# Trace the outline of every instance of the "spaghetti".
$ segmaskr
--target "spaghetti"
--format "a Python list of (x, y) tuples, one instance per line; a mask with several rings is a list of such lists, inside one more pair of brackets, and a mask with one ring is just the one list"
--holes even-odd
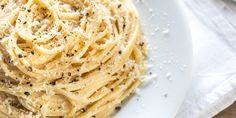
[(126, 98), (137, 88), (140, 83), (141, 76), (144, 74), (145, 68), (146, 45), (140, 27), (139, 18), (136, 10), (132, 2), (128, 0), (0, 0), (0, 65), (1, 69), (0, 73), (0, 101), (0, 117), (22, 118), (53, 117), (66, 117), (88, 118), (92, 117), (101, 118), (109, 117), (118, 107), (122, 101)]

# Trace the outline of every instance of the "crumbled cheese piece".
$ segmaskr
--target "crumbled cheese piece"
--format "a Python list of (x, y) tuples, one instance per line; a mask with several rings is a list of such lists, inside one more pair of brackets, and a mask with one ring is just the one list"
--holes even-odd
[(149, 12), (152, 13), (153, 13), (153, 9), (151, 8), (149, 8)]
[(168, 72), (166, 75), (166, 78), (169, 79), (171, 78), (171, 73)]
[(142, 80), (142, 86), (146, 86), (148, 84), (153, 80), (157, 78), (157, 75), (155, 74), (151, 74), (153, 75), (145, 76), (144, 77)]
[(170, 30), (169, 32), (169, 29), (166, 29), (161, 32), (165, 35), (169, 34)]
[(135, 89), (135, 94), (139, 96), (140, 94), (140, 89), (138, 88)]

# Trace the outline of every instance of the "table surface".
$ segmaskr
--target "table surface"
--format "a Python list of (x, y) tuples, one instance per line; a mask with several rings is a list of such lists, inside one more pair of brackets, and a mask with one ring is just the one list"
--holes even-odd
[(223, 111), (219, 113), (219, 114), (214, 117), (215, 118), (235, 118), (236, 116), (236, 101), (235, 103)]

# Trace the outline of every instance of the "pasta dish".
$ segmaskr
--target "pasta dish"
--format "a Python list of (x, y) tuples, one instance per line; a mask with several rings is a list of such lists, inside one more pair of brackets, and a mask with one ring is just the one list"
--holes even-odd
[(104, 118), (108, 117), (117, 110), (119, 110), (122, 102), (131, 95), (141, 82), (141, 78), (145, 71), (145, 58), (147, 54), (146, 45), (140, 26), (140, 22), (138, 14), (131, 0), (0, 0), (0, 77), (0, 114), (0, 118)]

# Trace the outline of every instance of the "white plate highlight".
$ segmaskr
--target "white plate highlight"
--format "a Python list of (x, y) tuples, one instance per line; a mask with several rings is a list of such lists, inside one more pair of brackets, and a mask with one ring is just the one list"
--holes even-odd
[(146, 39), (147, 39), (151, 49), (150, 50), (148, 63), (152, 66), (147, 73), (152, 72), (152, 74), (156, 74), (157, 78), (152, 81), (144, 87), (140, 88), (140, 95), (136, 95), (132, 97), (127, 102), (122, 108), (114, 117), (117, 118), (174, 118), (185, 96), (189, 84), (191, 80), (190, 73), (191, 73), (192, 53), (192, 46), (191, 41), (190, 34), (187, 23), (178, 3), (176, 0), (144, 0), (144, 3), (138, 3), (134, 0), (138, 9), (139, 13), (141, 17), (143, 28)]

